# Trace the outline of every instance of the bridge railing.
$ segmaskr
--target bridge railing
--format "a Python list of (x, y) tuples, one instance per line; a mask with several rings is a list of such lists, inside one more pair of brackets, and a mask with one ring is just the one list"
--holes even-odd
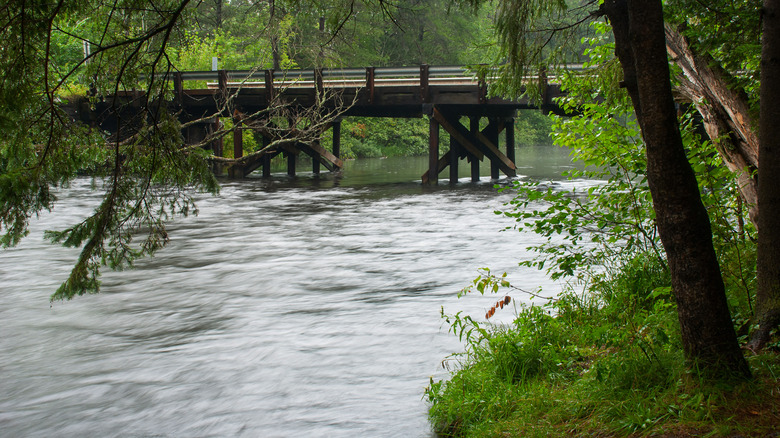
[[(175, 93), (180, 97), (185, 89), (190, 90), (204, 89), (215, 90), (220, 89), (225, 91), (229, 88), (264, 88), (269, 96), (273, 96), (280, 90), (288, 88), (314, 88), (321, 90), (328, 88), (349, 88), (368, 89), (369, 101), (371, 101), (376, 87), (390, 87), (394, 86), (419, 87), (423, 98), (429, 95), (429, 87), (445, 85), (453, 86), (464, 85), (479, 86), (481, 101), (486, 96), (487, 86), (495, 77), (489, 73), (480, 75), (472, 68), (465, 66), (437, 66), (422, 65), (409, 67), (382, 67), (279, 70), (270, 69), (201, 71), (185, 71), (156, 75), (160, 77), (172, 76)], [(536, 78), (541, 78), (545, 84), (555, 79), (553, 75), (548, 77), (543, 70)], [(572, 70), (582, 70), (582, 65), (571, 65), (566, 68)], [(198, 82), (197, 88), (185, 87), (185, 83)]]
[(469, 83), (477, 83), (477, 76), (468, 67), (460, 66), (430, 66), (425, 65), (412, 67), (382, 67), (288, 70), (231, 70), (209, 71), (188, 71), (173, 73), (174, 77), (184, 83), (194, 81), (207, 82), (210, 88), (219, 88), (220, 74), (229, 86), (247, 86), (264, 87), (269, 77), (273, 78), (274, 85), (303, 86), (313, 86), (320, 77), (325, 86), (337, 87), (346, 86), (355, 87), (368, 86), (372, 79), (376, 86), (409, 85), (411, 81), (417, 84), (426, 80), (430, 82), (450, 83), (458, 81)]

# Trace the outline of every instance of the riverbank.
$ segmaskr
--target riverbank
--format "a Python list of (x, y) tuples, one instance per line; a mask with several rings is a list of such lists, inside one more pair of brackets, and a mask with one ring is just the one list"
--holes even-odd
[(436, 431), (443, 436), (722, 436), (745, 436), (760, 437), (780, 435), (780, 358), (776, 344), (761, 354), (745, 353), (754, 375), (751, 381), (713, 382), (702, 378), (685, 366), (681, 349), (675, 304), (668, 287), (668, 277), (654, 259), (639, 257), (623, 267), (607, 281), (590, 290), (590, 295), (569, 292), (543, 306), (516, 307), (517, 317), (509, 326), (482, 324), (457, 316), (447, 317), (452, 329), (466, 340), (466, 350), (448, 361), (454, 373), (447, 381), (432, 381), (426, 393), (430, 404), (429, 418)]

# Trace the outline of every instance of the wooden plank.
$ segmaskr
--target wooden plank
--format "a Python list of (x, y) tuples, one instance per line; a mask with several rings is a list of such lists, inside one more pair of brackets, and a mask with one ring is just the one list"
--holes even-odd
[(336, 171), (343, 168), (343, 161), (328, 151), (318, 143), (314, 143), (307, 145), (302, 145), (310, 150), (320, 157), (318, 161), (324, 165), (328, 170), (332, 171)]
[[(493, 139), (488, 138), (483, 132), (476, 132), (476, 137), (482, 145), (489, 153), (491, 161), (497, 164), (499, 169), (509, 176), (516, 176), (516, 166), (510, 159), (499, 150)], [(498, 126), (495, 122), (491, 122), (485, 131), (490, 132), (488, 129), (495, 130), (490, 135), (497, 138), (498, 134)]]
[[(465, 129), (459, 122), (450, 123), (450, 122), (435, 106), (433, 109), (433, 116), (446, 131), (458, 141), (461, 146), (465, 148), (468, 152), (479, 160), (483, 159), (484, 155), (474, 144), (471, 139), (467, 138), (468, 132), (464, 133)], [(459, 126), (462, 129), (458, 129)]]
[(426, 64), (420, 64), (420, 92), (421, 100), (424, 104), (430, 102), (429, 87), (429, 66)]
[[(449, 163), (451, 159), (451, 151), (447, 151), (443, 156), (439, 158), (437, 165), (437, 174), (441, 172), (446, 168)], [(423, 174), (421, 179), (423, 184), (427, 184), (430, 178), (429, 173), (430, 173), (430, 169)]]

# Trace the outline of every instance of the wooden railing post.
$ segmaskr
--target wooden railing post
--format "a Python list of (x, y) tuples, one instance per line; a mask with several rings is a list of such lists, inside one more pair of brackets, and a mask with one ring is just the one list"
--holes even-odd
[(223, 99), (227, 99), (228, 95), (227, 86), (228, 79), (228, 75), (226, 70), (218, 70), (218, 88), (219, 92)]
[(183, 102), (183, 87), (182, 72), (176, 71), (173, 76), (174, 98), (177, 104), (181, 105)]
[(430, 102), (429, 87), (429, 65), (425, 64), (420, 64), (420, 93), (422, 102), (426, 103)]
[(265, 70), (265, 81), (266, 99), (269, 103), (273, 100), (275, 96), (274, 83), (274, 69)]
[(366, 88), (368, 91), (368, 103), (373, 105), (374, 101), (375, 75), (375, 67), (366, 67)]
[(481, 105), (487, 103), (487, 91), (486, 74), (484, 71), (480, 71), (478, 81), (478, 100)]
[(320, 103), (324, 95), (324, 88), (323, 71), (320, 67), (314, 70), (315, 86), (317, 99)]

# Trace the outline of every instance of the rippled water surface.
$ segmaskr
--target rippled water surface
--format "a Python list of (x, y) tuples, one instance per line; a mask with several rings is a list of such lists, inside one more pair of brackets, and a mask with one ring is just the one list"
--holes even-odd
[[(153, 258), (140, 261), (135, 269), (104, 274), (102, 294), (49, 304), (48, 297), (67, 274), (78, 252), (43, 242), (42, 230), (62, 228), (88, 213), (98, 199), (85, 178), (63, 192), (54, 213), (33, 221), (31, 234), (19, 247), (0, 252), (0, 436), (205, 436), (290, 437), (313, 436), (430, 436), (423, 393), (430, 377), (443, 378), (442, 359), (462, 347), (441, 323), (440, 308), (481, 316), (497, 297), (471, 296), (458, 300), (455, 294), (475, 277), (478, 266), (509, 271), (513, 282), (530, 287), (549, 283), (535, 271), (519, 271), (516, 266), (536, 237), (500, 230), (512, 223), (492, 212), (512, 197), (509, 193), (498, 194), (489, 180), (450, 187), (445, 180), (434, 188), (419, 185), (426, 158), (350, 161), (341, 179), (324, 173), (318, 180), (305, 173), (292, 180), (280, 174), (269, 180), (225, 181), (220, 196), (199, 199), (200, 215), (177, 220), (170, 226), (171, 244)], [(528, 148), (519, 150), (521, 173), (537, 178), (556, 177), (567, 164), (566, 153), (555, 148)]]

